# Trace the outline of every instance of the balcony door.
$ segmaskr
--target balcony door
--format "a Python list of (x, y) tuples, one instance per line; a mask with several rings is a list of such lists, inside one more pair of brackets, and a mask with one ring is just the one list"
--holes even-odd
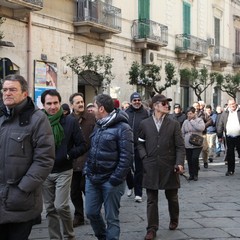
[(215, 46), (215, 57), (218, 58), (219, 58), (220, 50), (220, 19), (216, 17), (214, 17), (214, 30)]
[(139, 34), (139, 38), (147, 38), (150, 34), (150, 27), (149, 23), (150, 11), (150, 0), (138, 0), (138, 6), (139, 30), (138, 28)]
[(191, 20), (191, 5), (189, 3), (183, 2), (183, 32), (185, 37), (183, 39), (183, 45), (184, 49), (188, 49), (190, 46), (190, 38), (187, 36), (190, 35), (191, 31), (191, 24), (190, 26)]

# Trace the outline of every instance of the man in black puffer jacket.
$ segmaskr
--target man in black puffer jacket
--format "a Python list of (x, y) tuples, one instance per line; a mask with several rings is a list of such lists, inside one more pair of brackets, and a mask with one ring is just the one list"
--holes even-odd
[[(132, 164), (133, 158), (133, 135), (132, 130), (128, 123), (128, 117), (126, 113), (118, 109), (114, 109), (113, 100), (109, 95), (101, 94), (95, 97), (94, 106), (95, 106), (94, 111), (97, 122), (94, 131), (90, 136), (91, 140), (91, 144), (84, 172), (86, 173), (85, 202), (85, 206), (86, 216), (90, 219), (91, 225), (97, 238), (107, 240), (118, 240), (120, 235), (119, 216), (120, 201), (125, 189), (125, 180), (128, 172)], [(101, 211), (101, 207), (104, 202), (105, 210), (105, 217), (107, 224), (107, 228), (102, 216)]]

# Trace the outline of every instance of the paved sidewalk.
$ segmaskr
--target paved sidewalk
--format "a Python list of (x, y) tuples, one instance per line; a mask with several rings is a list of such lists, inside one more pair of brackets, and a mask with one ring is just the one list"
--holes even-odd
[[(157, 240), (190, 240), (194, 239), (209, 240), (240, 239), (240, 167), (239, 160), (236, 158), (236, 164), (235, 175), (231, 176), (225, 176), (227, 166), (224, 166), (223, 157), (214, 159), (213, 163), (209, 163), (209, 169), (204, 169), (201, 161), (201, 169), (199, 173), (199, 180), (188, 182), (181, 176), (181, 183), (182, 187), (179, 191), (180, 207), (180, 221), (178, 229), (174, 231), (168, 231), (169, 219), (164, 191), (159, 191), (159, 200), (160, 226), (157, 235)], [(122, 199), (120, 212), (121, 232), (121, 240), (143, 240), (146, 232), (146, 195), (144, 194), (142, 203), (138, 203), (134, 202), (134, 196), (127, 198), (126, 193)], [(46, 225), (45, 212), (42, 215), (43, 219), (42, 224), (34, 226), (29, 239), (32, 240), (49, 239)], [(91, 226), (89, 224), (75, 228), (76, 239), (81, 240), (90, 240), (95, 239)]]

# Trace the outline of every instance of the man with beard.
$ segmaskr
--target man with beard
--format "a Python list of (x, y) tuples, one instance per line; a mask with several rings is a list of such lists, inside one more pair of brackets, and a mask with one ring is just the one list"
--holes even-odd
[[(74, 214), (73, 227), (78, 227), (76, 226), (84, 225), (85, 221), (84, 220), (84, 207), (83, 198), (82, 194), (85, 194), (85, 178), (82, 173), (83, 168), (86, 160), (87, 152), (85, 154), (76, 159), (73, 160), (73, 173), (71, 187), (71, 199), (75, 209)], [(87, 145), (87, 149), (89, 149), (90, 141), (89, 137), (92, 132), (95, 125), (95, 117), (93, 113), (89, 113), (85, 108), (84, 97), (82, 93), (75, 93), (70, 96), (69, 100), (72, 110), (71, 116), (77, 119), (84, 135)]]
[[(129, 119), (129, 123), (132, 128), (134, 136), (134, 185), (135, 201), (140, 203), (141, 201), (142, 203), (142, 180), (143, 174), (142, 161), (140, 157), (137, 149), (138, 139), (138, 131), (140, 122), (145, 119), (149, 117), (149, 113), (143, 106), (141, 97), (139, 93), (135, 92), (130, 96), (130, 105), (126, 110), (127, 115), (128, 113)], [(131, 172), (130, 170), (127, 180), (128, 181), (130, 180), (130, 176)]]

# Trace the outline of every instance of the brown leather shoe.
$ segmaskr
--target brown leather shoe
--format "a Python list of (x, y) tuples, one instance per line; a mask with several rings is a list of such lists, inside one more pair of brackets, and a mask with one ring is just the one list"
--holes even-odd
[(146, 235), (144, 239), (145, 240), (154, 240), (156, 237), (156, 231), (153, 229), (149, 229), (151, 230), (148, 230)]
[(169, 226), (170, 231), (171, 230), (175, 230), (178, 226), (178, 219), (171, 219)]

